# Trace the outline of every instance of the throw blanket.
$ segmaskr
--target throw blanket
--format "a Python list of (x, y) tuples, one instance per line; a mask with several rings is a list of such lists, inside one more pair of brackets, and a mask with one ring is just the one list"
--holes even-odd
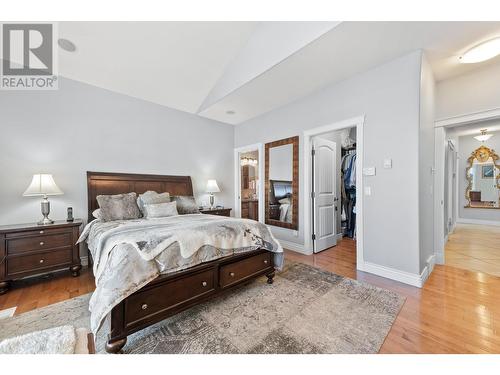
[(96, 289), (90, 301), (91, 321), (91, 329), (95, 334), (111, 309), (128, 296), (138, 290), (161, 274), (169, 273), (188, 268), (198, 264), (238, 253), (253, 251), (259, 248), (263, 248), (275, 253), (275, 265), (279, 270), (283, 266), (283, 251), (279, 242), (275, 240), (268, 228), (263, 224), (252, 220), (197, 214), (159, 218), (103, 222), (95, 220), (87, 225), (78, 242), (86, 240), (94, 260), (94, 272), (96, 283)]

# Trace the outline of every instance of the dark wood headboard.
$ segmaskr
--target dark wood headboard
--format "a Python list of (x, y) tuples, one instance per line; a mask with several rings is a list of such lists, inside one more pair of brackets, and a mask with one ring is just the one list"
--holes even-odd
[(150, 190), (158, 192), (168, 192), (172, 195), (184, 195), (193, 196), (191, 176), (185, 176), (154, 175), (142, 174), (110, 173), (100, 172), (87, 172), (88, 206), (88, 221), (93, 220), (92, 212), (99, 207), (96, 198), (99, 195), (109, 195), (133, 192), (140, 194)]

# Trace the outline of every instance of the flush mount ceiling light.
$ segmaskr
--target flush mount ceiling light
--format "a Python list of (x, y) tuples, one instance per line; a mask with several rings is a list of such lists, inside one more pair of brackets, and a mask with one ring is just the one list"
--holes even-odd
[(61, 38), (59, 38), (58, 41), (57, 41), (60, 48), (68, 52), (74, 52), (76, 51), (76, 47), (74, 43), (67, 39)]
[(232, 110), (228, 110), (227, 112), (226, 110), (226, 114), (230, 115), (234, 115), (235, 113), (236, 112)]
[(487, 129), (482, 129), (480, 135), (473, 137), (477, 140), (481, 142), (484, 142), (491, 138), (494, 135), (490, 134), (487, 134)]
[(482, 43), (473, 47), (467, 51), (461, 56), (459, 58), (460, 63), (476, 63), (488, 60), (500, 54), (500, 37), (498, 37)]

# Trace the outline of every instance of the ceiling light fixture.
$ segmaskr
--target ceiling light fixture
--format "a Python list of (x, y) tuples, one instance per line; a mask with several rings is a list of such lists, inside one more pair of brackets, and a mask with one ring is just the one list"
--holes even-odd
[(487, 134), (487, 129), (482, 129), (480, 135), (473, 137), (477, 140), (481, 142), (484, 142), (491, 138), (494, 135), (492, 134)]
[(230, 115), (234, 115), (235, 113), (236, 112), (232, 110), (228, 110), (227, 112), (226, 110), (226, 114)]
[(76, 46), (74, 43), (67, 39), (61, 38), (59, 38), (57, 42), (60, 48), (68, 52), (75, 52), (76, 50)]
[(459, 58), (460, 63), (476, 63), (488, 60), (500, 54), (500, 37), (498, 37), (487, 41), (473, 47), (467, 51), (461, 56)]

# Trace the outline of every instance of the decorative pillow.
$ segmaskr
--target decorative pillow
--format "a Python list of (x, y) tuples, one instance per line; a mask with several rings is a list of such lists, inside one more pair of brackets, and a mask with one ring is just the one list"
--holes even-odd
[(173, 201), (177, 202), (177, 210), (179, 214), (188, 214), (199, 213), (199, 209), (194, 197), (192, 196), (174, 196), (172, 197), (171, 197)]
[(140, 217), (140, 212), (136, 200), (137, 196), (136, 193), (126, 193), (128, 194), (108, 195), (100, 195), (96, 197), (100, 208), (101, 216), (101, 220), (106, 221), (121, 220), (136, 219)]
[(176, 216), (178, 215), (177, 206), (177, 202), (173, 202), (153, 204), (145, 204), (143, 213), (145, 218), (154, 218), (163, 217)]
[(162, 193), (160, 194), (155, 191), (147, 191), (144, 193), (139, 195), (137, 199), (137, 204), (139, 208), (143, 215), (145, 215), (144, 209), (144, 205), (149, 204), (167, 203), (170, 202), (170, 196), (168, 192)]
[(102, 219), (101, 209), (97, 209), (92, 212), (92, 216), (97, 219)]

